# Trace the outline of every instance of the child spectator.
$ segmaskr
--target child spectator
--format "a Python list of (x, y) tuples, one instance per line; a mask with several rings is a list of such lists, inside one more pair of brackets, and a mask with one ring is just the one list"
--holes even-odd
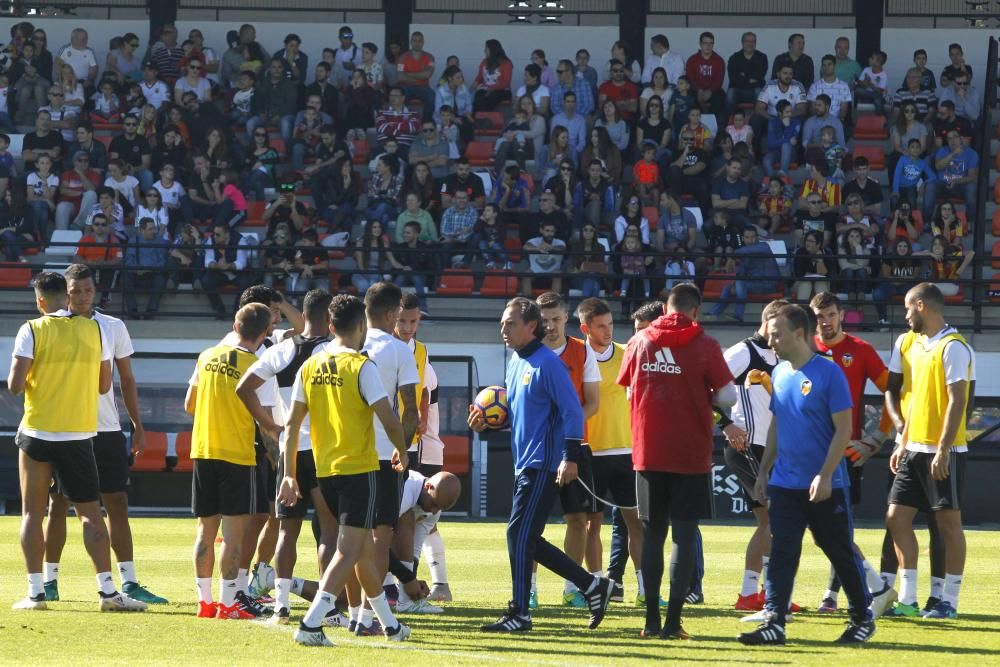
[(114, 83), (109, 79), (105, 79), (100, 83), (99, 91), (91, 97), (91, 102), (93, 109), (91, 113), (91, 119), (96, 122), (105, 123), (115, 123), (121, 120), (121, 116), (120, 99), (114, 90)]
[(676, 90), (670, 99), (670, 107), (667, 115), (670, 120), (673, 127), (680, 127), (688, 121), (688, 113), (691, 108), (695, 107), (697, 103), (696, 96), (692, 88), (688, 77), (685, 75), (679, 77), (675, 83)]
[(650, 283), (648, 272), (654, 261), (652, 255), (645, 252), (642, 244), (639, 227), (629, 226), (625, 233), (624, 238), (617, 248), (616, 261), (620, 283), (619, 288), (622, 299), (622, 312), (626, 316), (649, 297)]
[[(789, 100), (779, 100), (776, 106), (777, 115), (769, 117), (768, 123), (767, 146), (768, 150), (763, 159), (763, 168), (766, 174), (772, 178), (776, 176), (786, 177), (791, 164), (797, 157), (801, 119), (793, 117), (793, 108)], [(774, 169), (774, 162), (780, 163), (777, 173)]]
[(229, 169), (223, 171), (213, 185), (220, 205), (215, 213), (214, 225), (225, 225), (230, 229), (236, 228), (247, 216), (247, 202), (243, 193), (237, 185), (239, 178), (235, 170)]
[(689, 109), (685, 126), (681, 127), (678, 133), (682, 132), (686, 130), (690, 132), (694, 140), (693, 147), (699, 149), (711, 152), (713, 143), (713, 133), (711, 129), (702, 123), (702, 113), (699, 107)]
[(734, 145), (741, 142), (745, 143), (749, 146), (753, 145), (754, 139), (753, 130), (746, 121), (746, 112), (741, 109), (736, 109), (732, 115), (732, 123), (726, 126), (726, 132), (731, 138)]
[(253, 114), (253, 99), (256, 92), (256, 77), (252, 71), (246, 70), (240, 72), (237, 81), (236, 90), (231, 101), (230, 118), (231, 123), (244, 128)]
[(930, 208), (934, 194), (936, 176), (933, 169), (926, 159), (921, 157), (922, 145), (919, 139), (911, 139), (908, 144), (906, 154), (899, 158), (896, 164), (892, 185), (891, 201), (896, 205), (900, 202), (906, 202), (910, 207), (914, 207), (922, 211)]
[(27, 189), (27, 200), (32, 213), (32, 218), (39, 237), (43, 242), (49, 239), (49, 226), (56, 207), (56, 196), (60, 182), (58, 176), (52, 173), (52, 159), (48, 154), (42, 153), (36, 159), (35, 164), (36, 170), (28, 175), (26, 183)]
[(734, 261), (731, 255), (738, 248), (742, 246), (742, 229), (731, 221), (728, 212), (724, 210), (714, 210), (713, 215), (713, 223), (705, 232), (708, 253), (716, 256), (707, 259), (710, 271), (732, 272), (734, 268)]
[(633, 180), (640, 199), (644, 206), (654, 206), (659, 201), (661, 178), (660, 170), (656, 158), (657, 147), (654, 143), (650, 142), (642, 145), (641, 151), (642, 159), (636, 162), (633, 168)]
[[(181, 222), (182, 218), (181, 201), (186, 195), (183, 185), (175, 180), (175, 169), (173, 164), (164, 164), (159, 171), (160, 180), (154, 183), (153, 188), (160, 193), (161, 201), (169, 216), (170, 226), (170, 234), (163, 238), (170, 238)], [(184, 220), (185, 223), (191, 220)]]
[(140, 201), (139, 182), (135, 177), (127, 173), (124, 161), (115, 158), (108, 163), (108, 175), (105, 179), (103, 185), (112, 189), (116, 203), (121, 206), (125, 215), (130, 215)]
[(777, 177), (771, 177), (767, 185), (767, 192), (761, 195), (758, 204), (758, 208), (760, 215), (758, 226), (766, 225), (763, 230), (766, 234), (773, 233), (785, 228), (790, 219), (792, 207), (792, 200), (785, 194), (783, 181)]
[(942, 295), (947, 297), (959, 295), (960, 287), (955, 281), (959, 280), (962, 274), (974, 257), (974, 251), (964, 252), (960, 247), (950, 244), (944, 236), (937, 235), (933, 238), (929, 255), (930, 263), (930, 273), (929, 280), (934, 283), (941, 291)]
[(829, 177), (831, 173), (830, 168), (826, 161), (822, 160), (811, 165), (811, 176), (804, 182), (800, 196), (799, 204), (802, 208), (811, 193), (818, 193), (821, 203), (819, 209), (823, 212), (839, 210), (841, 203), (841, 189), (840, 185), (832, 181)]
[(831, 175), (831, 180), (837, 183), (842, 184), (845, 178), (842, 166), (843, 159), (847, 153), (847, 148), (843, 145), (836, 142), (836, 130), (830, 126), (826, 126), (820, 130), (820, 148), (823, 158), (827, 162)]
[(533, 142), (527, 135), (531, 128), (526, 110), (518, 108), (511, 119), (503, 129), (500, 136), (496, 142), (495, 151), (496, 155), (495, 166), (497, 171), (503, 169), (507, 160), (512, 159), (516, 161), (519, 168), (524, 171), (526, 160), (534, 158), (534, 149)]
[(475, 232), (475, 243), (480, 252), (480, 256), (486, 264), (487, 269), (493, 269), (502, 268), (509, 271), (511, 267), (503, 240), (504, 232), (498, 223), (499, 211), (497, 205), (491, 203), (485, 205), (476, 223)]
[(888, 86), (887, 75), (883, 68), (888, 56), (882, 51), (875, 51), (869, 58), (869, 66), (863, 69), (854, 91), (855, 103), (869, 102), (875, 105), (877, 115), (885, 116), (885, 97)]

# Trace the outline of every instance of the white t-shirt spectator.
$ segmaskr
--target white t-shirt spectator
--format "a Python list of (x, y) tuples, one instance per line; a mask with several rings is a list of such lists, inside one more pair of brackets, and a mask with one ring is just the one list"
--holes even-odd
[(54, 174), (50, 173), (46, 179), (42, 179), (37, 172), (33, 172), (28, 175), (26, 182), (27, 187), (32, 188), (36, 196), (40, 198), (44, 196), (43, 187), (43, 182), (46, 182), (52, 189), (58, 189), (60, 181), (58, 177)]
[(63, 63), (71, 66), (76, 76), (81, 81), (88, 81), (90, 68), (97, 66), (97, 59), (94, 51), (89, 46), (82, 49), (76, 49), (70, 44), (66, 44), (55, 53), (56, 58), (61, 59)]
[(158, 180), (152, 186), (160, 193), (162, 202), (164, 207), (169, 209), (178, 208), (180, 199), (186, 194), (184, 187), (176, 181), (168, 188), (162, 184), (162, 181)]
[[(74, 108), (64, 106), (58, 110), (53, 109), (48, 105), (38, 108), (39, 111), (45, 111), (49, 112), (51, 121), (56, 122), (60, 122), (68, 118), (78, 116), (78, 110)], [(75, 141), (76, 134), (74, 128), (65, 128), (60, 130), (63, 140), (71, 143)]]
[(175, 90), (182, 90), (182, 94), (190, 91), (195, 93), (198, 97), (199, 102), (209, 101), (211, 96), (211, 84), (207, 78), (199, 77), (197, 83), (194, 87), (188, 82), (187, 78), (180, 78), (175, 83)]
[(125, 175), (122, 181), (116, 181), (113, 177), (109, 176), (104, 180), (104, 186), (109, 187), (117, 191), (120, 195), (122, 199), (127, 201), (134, 210), (136, 205), (135, 196), (135, 189), (139, 184), (137, 179), (130, 175)]
[[(547, 253), (533, 251), (528, 253), (529, 263), (532, 272), (539, 273), (555, 273), (559, 271), (564, 260), (564, 256), (561, 252)], [(558, 238), (555, 238), (548, 244), (558, 251), (562, 251), (566, 249), (566, 244)], [(537, 247), (543, 243), (544, 239), (539, 236), (528, 241), (525, 245)]]
[(767, 113), (771, 116), (777, 116), (776, 106), (779, 101), (786, 100), (790, 102), (793, 108), (798, 104), (806, 102), (806, 96), (801, 84), (795, 81), (790, 82), (788, 89), (783, 91), (776, 80), (772, 80), (766, 87), (762, 89), (757, 99), (758, 102), (763, 102), (767, 104)]
[[(399, 387), (411, 384), (419, 386), (420, 380), (414, 356), (407, 345), (392, 335), (380, 329), (369, 328), (363, 350), (374, 361), (386, 395), (392, 397), (391, 401), (398, 411), (397, 398)], [(390, 460), (395, 449), (378, 419), (374, 421), (375, 433), (375, 444), (380, 460)], [(324, 350), (332, 353), (334, 344), (330, 343)]]
[(140, 82), (141, 92), (148, 103), (159, 109), (162, 104), (171, 100), (170, 92), (167, 85), (158, 80), (147, 86), (146, 82)]
[[(536, 107), (540, 107), (542, 98), (551, 98), (551, 91), (546, 85), (539, 85), (538, 87), (531, 95)], [(515, 99), (519, 99), (526, 94), (526, 86), (522, 85), (517, 89)]]

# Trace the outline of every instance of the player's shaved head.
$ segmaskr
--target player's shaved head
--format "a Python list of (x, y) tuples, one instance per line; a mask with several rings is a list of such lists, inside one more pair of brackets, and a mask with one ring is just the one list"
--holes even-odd
[(939, 312), (944, 308), (944, 297), (940, 289), (933, 283), (925, 282), (917, 285), (910, 289), (906, 296), (906, 301), (914, 303), (921, 300), (925, 306)]
[(461, 494), (462, 488), (461, 482), (458, 477), (451, 473), (442, 471), (427, 479), (424, 486), (424, 491), (421, 495), (421, 507), (427, 511), (446, 511), (452, 508), (457, 502)]
[(667, 305), (669, 311), (683, 313), (692, 317), (700, 306), (702, 301), (700, 292), (694, 284), (690, 283), (681, 283), (672, 288), (669, 294)]

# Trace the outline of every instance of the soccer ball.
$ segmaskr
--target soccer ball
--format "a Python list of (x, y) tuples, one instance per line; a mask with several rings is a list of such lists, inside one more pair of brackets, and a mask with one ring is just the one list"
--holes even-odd
[(474, 406), (482, 413), (488, 428), (495, 429), (502, 429), (508, 424), (509, 412), (506, 388), (502, 386), (488, 386), (478, 393), (474, 401)]

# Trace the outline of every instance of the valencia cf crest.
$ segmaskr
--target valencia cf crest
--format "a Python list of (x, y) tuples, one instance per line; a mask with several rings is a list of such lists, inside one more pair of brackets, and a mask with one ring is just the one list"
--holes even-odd
[(845, 353), (842, 357), (842, 363), (843, 367), (848, 368), (852, 365), (853, 361), (853, 356), (849, 353)]
[(801, 382), (800, 386), (800, 390), (803, 396), (808, 396), (811, 391), (812, 384), (811, 380), (806, 379)]
[(523, 385), (527, 385), (530, 383), (532, 374), (530, 371), (526, 371), (522, 376), (522, 383)]

